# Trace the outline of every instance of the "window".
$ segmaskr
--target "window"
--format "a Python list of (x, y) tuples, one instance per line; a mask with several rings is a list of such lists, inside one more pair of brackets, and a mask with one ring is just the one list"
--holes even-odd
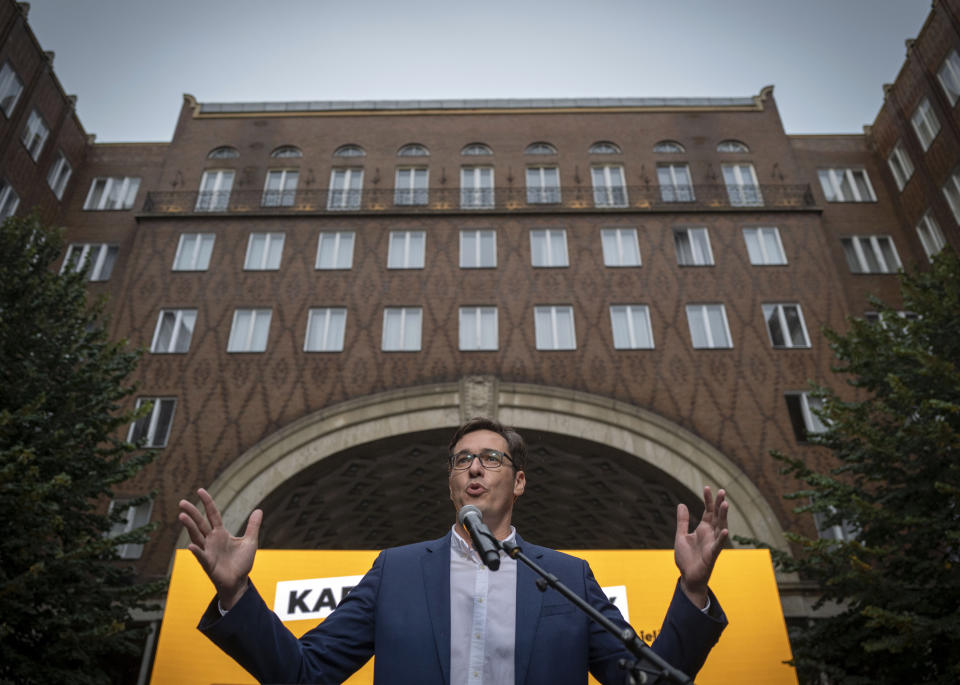
[(139, 188), (140, 178), (136, 177), (98, 177), (93, 179), (84, 206), (84, 210), (104, 211), (109, 210), (128, 210), (132, 208)]
[(927, 211), (923, 216), (916, 227), (916, 230), (926, 254), (931, 261), (934, 255), (938, 253), (946, 246), (946, 242), (942, 233), (931, 211)]
[(394, 201), (396, 205), (404, 205), (408, 206), (419, 205), (426, 205), (428, 201), (428, 168), (418, 167), (420, 168), (400, 168), (396, 170), (395, 193)]
[(424, 268), (425, 258), (425, 231), (391, 231), (389, 237), (388, 260), (388, 269), (417, 269)]
[(674, 240), (677, 253), (678, 264), (688, 266), (700, 266), (713, 265), (714, 263), (708, 232), (706, 228), (686, 228), (674, 230)]
[(945, 197), (949, 205), (955, 220), (960, 224), (960, 167), (953, 169), (942, 189)]
[(142, 441), (143, 446), (149, 448), (161, 448), (166, 446), (168, 439), (177, 399), (171, 398), (143, 397), (137, 399), (136, 409), (148, 404), (152, 405), (148, 413), (135, 421), (131, 426), (128, 436), (128, 442), (138, 443)]
[(911, 123), (924, 151), (928, 150), (930, 145), (938, 134), (941, 127), (940, 123), (930, 104), (929, 99), (925, 97), (919, 103), (911, 118)]
[(892, 240), (889, 236), (857, 236), (841, 240), (846, 258), (852, 273), (894, 273), (902, 266)]
[(328, 199), (328, 210), (342, 210), (357, 209), (361, 207), (363, 174), (363, 169), (356, 168), (332, 169)]
[(272, 313), (270, 309), (236, 309), (234, 314), (227, 352), (265, 352)]
[[(148, 524), (152, 510), (152, 501), (146, 500), (134, 506), (130, 500), (112, 500), (109, 509), (110, 514), (116, 512), (123, 516), (123, 521), (113, 522), (108, 537), (113, 538), (136, 530)], [(138, 559), (142, 556), (143, 544), (131, 543), (126, 543), (116, 546), (117, 554), (120, 559)]]
[(180, 237), (173, 265), (173, 271), (204, 271), (208, 269), (216, 234), (210, 233), (183, 233)]
[(311, 352), (338, 352), (344, 349), (344, 339), (346, 315), (346, 308), (310, 308), (308, 318), (304, 351)]
[(459, 350), (464, 351), (496, 350), (498, 346), (498, 323), (497, 308), (490, 306), (475, 306), (471, 307), (459, 307)]
[(41, 153), (46, 140), (49, 134), (49, 129), (38, 112), (34, 109), (29, 117), (23, 132), (22, 141), (34, 161), (37, 161)]
[(749, 153), (749, 147), (744, 143), (738, 140), (729, 139), (720, 142), (717, 146), (717, 152), (730, 153)]
[(493, 167), (461, 167), (461, 208), (494, 208), (494, 188), (493, 184), (494, 172)]
[(856, 539), (858, 534), (858, 527), (846, 520), (842, 520), (838, 523), (831, 525), (827, 525), (826, 522), (832, 516), (836, 515), (837, 511), (835, 507), (829, 506), (827, 512), (814, 512), (814, 519), (818, 534), (819, 539), (842, 541), (852, 541)]
[(612, 305), (610, 309), (610, 313), (614, 345), (614, 349), (653, 349), (654, 345), (648, 305)]
[(19, 197), (11, 185), (5, 179), (0, 179), (0, 222), (11, 216), (15, 213), (19, 203)]
[(636, 229), (630, 228), (615, 228), (601, 230), (602, 247), (605, 266), (616, 267), (632, 267), (641, 265), (641, 260)]
[(286, 145), (275, 148), (271, 154), (271, 158), (302, 158), (302, 152), (298, 147), (290, 145)]
[(599, 165), (591, 168), (595, 207), (627, 207), (627, 193), (624, 178), (623, 167), (618, 165)]
[(807, 392), (789, 392), (785, 394), (788, 411), (795, 436), (798, 442), (807, 442), (811, 434), (818, 434), (827, 431), (827, 426), (815, 412), (823, 409), (823, 402), (821, 398), (815, 397)]
[(568, 267), (568, 261), (565, 229), (539, 229), (530, 231), (532, 266), (537, 267)]
[(545, 142), (535, 142), (527, 146), (524, 151), (524, 154), (533, 155), (554, 155), (558, 154), (556, 147), (549, 143)]
[(657, 170), (658, 182), (660, 186), (661, 197), (664, 202), (690, 202), (694, 200), (693, 188), (688, 164), (657, 164)]
[(732, 348), (731, 338), (724, 305), (720, 304), (695, 304), (686, 306), (687, 317), (693, 347), (698, 349), (709, 348)]
[(956, 50), (952, 50), (945, 59), (937, 75), (939, 81), (951, 105), (954, 105), (960, 95), (960, 58)]
[(527, 202), (533, 204), (555, 204), (561, 202), (561, 196), (558, 167), (527, 167), (526, 172)]
[(234, 159), (240, 157), (239, 152), (236, 148), (229, 146), (221, 146), (211, 150), (206, 157), (209, 159)]
[(382, 339), (382, 351), (419, 351), (421, 346), (421, 326), (422, 310), (418, 307), (398, 307), (384, 309), (384, 321)]
[(285, 234), (281, 232), (273, 232), (271, 233), (251, 233), (249, 237), (244, 267), (245, 270), (278, 270), (280, 267)]
[(679, 142), (671, 140), (662, 140), (655, 144), (653, 148), (653, 152), (658, 153), (663, 153), (672, 154), (685, 152), (685, 147)]
[(54, 193), (58, 200), (62, 199), (63, 194), (72, 172), (71, 166), (62, 151), (58, 151), (56, 159), (48, 172), (47, 181), (49, 186)]
[(535, 312), (536, 348), (540, 350), (576, 350), (573, 310), (571, 306), (537, 306)]
[(783, 265), (787, 263), (778, 228), (774, 227), (762, 227), (760, 228), (744, 228), (743, 233), (751, 265)]
[(195, 326), (196, 314), (196, 309), (174, 309), (172, 310), (162, 310), (159, 315), (151, 347), (151, 353), (184, 353), (188, 352)]
[(888, 164), (894, 177), (898, 190), (902, 191), (915, 170), (912, 163), (903, 146), (902, 141), (898, 141), (892, 150), (888, 158)]
[(195, 211), (223, 211), (227, 209), (235, 171), (231, 170), (208, 170), (203, 173)]
[(460, 235), (460, 268), (493, 268), (497, 266), (496, 243), (496, 232), (492, 230), (461, 230)]
[(422, 157), (429, 156), (429, 150), (424, 146), (419, 144), (411, 143), (403, 146), (398, 150), (397, 155), (403, 157), (405, 156), (410, 157)]
[(336, 157), (345, 157), (347, 158), (364, 157), (366, 154), (363, 148), (357, 145), (352, 144), (348, 144), (340, 147), (335, 150), (334, 155)]
[(761, 192), (752, 164), (723, 164), (722, 171), (730, 202), (732, 206), (758, 206), (763, 204)]
[(810, 344), (800, 306), (796, 304), (763, 304), (762, 309), (772, 344), (774, 348), (808, 348)]
[(61, 270), (61, 274), (68, 271), (79, 272), (89, 264), (88, 281), (107, 281), (111, 274), (117, 257), (118, 249), (117, 245), (101, 244), (71, 244), (68, 248)]
[(23, 88), (22, 82), (9, 63), (4, 63), (0, 71), (0, 107), (7, 118), (11, 117), (12, 113), (15, 108)]
[(339, 232), (323, 232), (319, 234), (317, 255), (315, 268), (321, 270), (343, 270), (352, 268), (352, 261), (354, 241), (354, 231), (341, 231)]
[(590, 146), (589, 151), (588, 149), (589, 154), (621, 154), (621, 150), (619, 146), (609, 141), (599, 141)]
[(492, 149), (485, 144), (479, 143), (475, 143), (465, 146), (461, 151), (461, 156), (483, 156), (492, 155), (493, 153)]
[(268, 170), (261, 203), (265, 207), (290, 207), (294, 204), (299, 174), (298, 170)]
[(875, 202), (876, 198), (868, 177), (867, 173), (864, 169), (846, 168), (833, 168), (831, 169), (819, 169), (818, 174), (822, 189), (828, 202)]

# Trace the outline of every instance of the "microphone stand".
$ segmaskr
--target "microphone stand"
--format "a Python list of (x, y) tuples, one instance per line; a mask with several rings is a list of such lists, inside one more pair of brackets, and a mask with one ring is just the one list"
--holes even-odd
[[(548, 572), (524, 554), (515, 542), (498, 540), (490, 533), (488, 537), (511, 558), (520, 560), (541, 577), (536, 582), (538, 589), (544, 593), (548, 587), (553, 588), (606, 630), (620, 640), (626, 649), (635, 657), (636, 661), (622, 659), (619, 665), (627, 671), (630, 685), (636, 683), (654, 685), (661, 681), (683, 685), (693, 685), (692, 680), (684, 673), (667, 662), (658, 655), (628, 626), (622, 629), (562, 583), (556, 576)], [(644, 668), (639, 665), (642, 661), (653, 665)], [(648, 676), (652, 676), (653, 680), (648, 681)]]

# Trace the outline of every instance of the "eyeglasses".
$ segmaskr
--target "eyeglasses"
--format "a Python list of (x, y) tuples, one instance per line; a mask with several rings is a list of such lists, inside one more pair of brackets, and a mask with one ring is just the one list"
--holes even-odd
[(501, 467), (505, 458), (509, 460), (513, 463), (509, 455), (497, 450), (491, 449), (484, 449), (477, 453), (472, 453), (466, 450), (458, 452), (450, 457), (450, 468), (456, 470), (464, 470), (469, 468), (475, 458), (478, 459), (482, 467), (489, 470), (495, 470)]

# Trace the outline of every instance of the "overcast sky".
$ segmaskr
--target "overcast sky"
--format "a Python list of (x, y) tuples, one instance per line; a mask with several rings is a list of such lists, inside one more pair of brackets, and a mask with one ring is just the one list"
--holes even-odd
[(788, 133), (850, 133), (873, 121), (882, 103), (882, 84), (892, 82), (905, 58), (905, 40), (916, 36), (930, 10), (929, 0), (550, 0), (32, 0), (29, 21), (44, 50), (56, 52), (54, 68), (66, 92), (78, 96), (78, 114), (86, 130), (102, 141), (170, 141), (184, 92), (203, 102), (571, 97), (729, 97), (755, 95), (771, 83)]

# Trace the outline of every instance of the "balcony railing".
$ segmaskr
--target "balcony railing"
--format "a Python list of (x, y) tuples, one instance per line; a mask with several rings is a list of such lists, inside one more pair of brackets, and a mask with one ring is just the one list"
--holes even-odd
[(389, 213), (412, 214), (455, 212), (487, 213), (492, 212), (542, 213), (580, 211), (629, 212), (777, 211), (816, 209), (816, 203), (809, 185), (769, 185), (728, 187), (723, 185), (671, 186), (643, 185), (604, 187), (577, 186), (524, 188), (504, 187), (489, 189), (432, 188), (412, 190), (406, 189), (366, 188), (361, 190), (333, 189), (305, 189), (277, 191), (244, 190), (204, 192), (190, 191), (153, 191), (148, 193), (142, 211), (146, 214), (252, 213), (281, 214), (312, 213)]

